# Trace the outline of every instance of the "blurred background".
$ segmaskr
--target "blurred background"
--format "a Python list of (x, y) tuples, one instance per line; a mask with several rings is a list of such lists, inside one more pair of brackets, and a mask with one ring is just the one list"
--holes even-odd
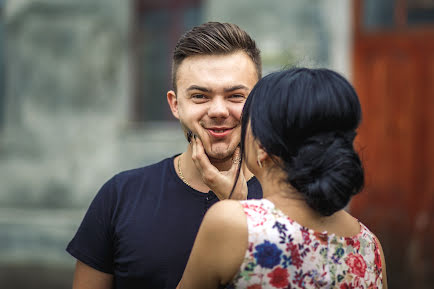
[(183, 151), (186, 144), (178, 124), (170, 113), (165, 96), (170, 87), (171, 52), (179, 36), (195, 25), (212, 20), (236, 23), (252, 35), (262, 51), (264, 74), (294, 64), (315, 67), (328, 67), (340, 72), (353, 82), (360, 96), (364, 112), (364, 118), (356, 144), (361, 153), (367, 176), (365, 190), (351, 202), (349, 210), (376, 233), (383, 245), (387, 263), (390, 288), (431, 288), (434, 281), (434, 207), (434, 9), (434, 0), (176, 0), (0, 0), (0, 283), (2, 288), (70, 288), (75, 260), (65, 252), (65, 247), (75, 232), (90, 202), (101, 185), (114, 174), (120, 171), (149, 164)]

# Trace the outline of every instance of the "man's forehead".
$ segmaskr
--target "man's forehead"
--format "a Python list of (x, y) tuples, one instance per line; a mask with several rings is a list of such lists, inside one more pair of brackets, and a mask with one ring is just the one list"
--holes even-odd
[(233, 90), (234, 87), (251, 89), (252, 82), (256, 83), (258, 79), (255, 66), (253, 62), (245, 52), (240, 51), (235, 53), (220, 55), (197, 55), (186, 58), (180, 65), (177, 72), (177, 85), (178, 89), (182, 87), (183, 90), (187, 90), (193, 87), (200, 88), (204, 88), (210, 90), (216, 89), (227, 90)]

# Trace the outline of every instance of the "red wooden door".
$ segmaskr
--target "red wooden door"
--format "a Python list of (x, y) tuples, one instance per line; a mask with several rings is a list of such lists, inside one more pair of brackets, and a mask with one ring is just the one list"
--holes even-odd
[[(373, 230), (382, 242), (386, 257), (390, 288), (430, 288), (434, 282), (433, 276), (434, 248), (434, 216), (433, 212), (434, 180), (434, 1), (409, 1), (395, 0), (379, 1), (355, 0), (355, 5), (353, 77), (354, 85), (360, 96), (363, 112), (363, 118), (356, 144), (360, 150), (366, 173), (366, 185), (364, 191), (352, 201), (350, 208), (352, 213)], [(387, 3), (385, 8), (377, 5)]]

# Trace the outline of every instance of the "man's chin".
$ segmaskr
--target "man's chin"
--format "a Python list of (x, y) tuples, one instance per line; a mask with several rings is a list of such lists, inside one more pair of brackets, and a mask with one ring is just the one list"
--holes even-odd
[(220, 163), (225, 162), (231, 159), (232, 158), (235, 151), (235, 149), (231, 150), (219, 151), (206, 151), (206, 153), (209, 159), (212, 163)]
[(231, 159), (232, 157), (232, 155), (218, 155), (212, 156), (208, 155), (210, 162), (215, 164), (218, 163), (223, 163)]

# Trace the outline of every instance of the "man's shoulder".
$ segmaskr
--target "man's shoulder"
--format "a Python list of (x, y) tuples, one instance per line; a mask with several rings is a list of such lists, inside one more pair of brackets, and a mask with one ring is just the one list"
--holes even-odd
[(166, 170), (170, 170), (173, 164), (173, 160), (175, 156), (173, 156), (164, 159), (158, 162), (145, 166), (128, 170), (122, 171), (115, 175), (114, 178), (118, 182), (129, 181), (133, 181), (138, 179), (142, 180), (145, 178), (153, 178), (156, 176), (161, 175), (162, 172)]
[(145, 166), (137, 168), (122, 171), (116, 174), (106, 182), (103, 188), (107, 188), (115, 192), (122, 192), (124, 193), (131, 190), (138, 193), (138, 188), (142, 188), (151, 186), (160, 182), (163, 178), (167, 181), (173, 173), (172, 174), (173, 166), (173, 160), (175, 156), (172, 156), (155, 163)]
[(171, 156), (156, 163), (141, 167), (122, 171), (116, 174), (106, 182), (100, 190), (100, 194), (106, 195), (107, 194), (121, 198), (128, 196), (140, 194), (145, 191), (148, 192), (151, 187), (159, 187), (162, 181), (167, 182), (171, 177), (174, 174), (173, 160), (175, 156)]

